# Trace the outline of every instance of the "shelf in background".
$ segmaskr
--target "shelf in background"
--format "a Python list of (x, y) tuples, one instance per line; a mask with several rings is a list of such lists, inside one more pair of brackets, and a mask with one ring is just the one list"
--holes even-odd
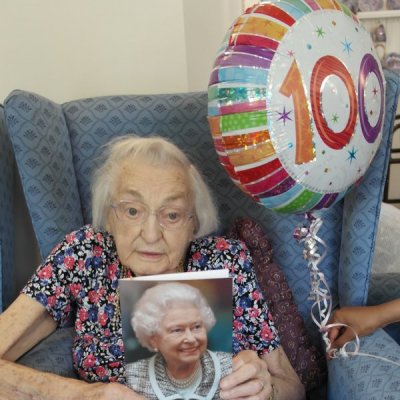
[(378, 11), (360, 12), (357, 13), (357, 17), (361, 20), (372, 19), (381, 19), (396, 18), (400, 18), (400, 10), (382, 10)]

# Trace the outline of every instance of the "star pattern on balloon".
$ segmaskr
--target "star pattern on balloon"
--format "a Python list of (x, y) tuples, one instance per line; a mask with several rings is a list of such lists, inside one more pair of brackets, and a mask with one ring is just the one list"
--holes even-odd
[(345, 41), (340, 43), (342, 44), (344, 48), (343, 47), (343, 51), (347, 52), (349, 54), (354, 50), (351, 47), (352, 43), (347, 40), (347, 38), (345, 38)]
[(289, 115), (292, 111), (293, 110), (286, 111), (285, 105), (282, 112), (277, 111), (280, 116), (278, 119), (278, 121), (282, 120), (284, 125), (285, 125), (287, 120), (293, 121), (292, 120), (292, 119)]
[(324, 32), (323, 28), (318, 26), (316, 30), (315, 31), (316, 35), (317, 33), (317, 37), (322, 38), (323, 38), (325, 34), (325, 30)]
[(348, 150), (349, 157), (347, 159), (350, 163), (351, 164), (354, 159), (355, 161), (356, 157), (357, 151), (354, 147), (354, 145), (351, 150)]
[(333, 123), (337, 123), (339, 119), (339, 117), (337, 113), (336, 113), (332, 115), (332, 121)]

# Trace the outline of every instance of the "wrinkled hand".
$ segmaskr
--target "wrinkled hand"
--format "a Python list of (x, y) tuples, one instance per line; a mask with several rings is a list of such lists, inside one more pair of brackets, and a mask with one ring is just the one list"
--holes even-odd
[(260, 399), (268, 399), (272, 391), (271, 378), (266, 362), (259, 358), (257, 352), (248, 350), (240, 352), (234, 359), (233, 357), (232, 372), (221, 380), (220, 387), (221, 388), (220, 395), (221, 399), (237, 399), (235, 400), (251, 398), (255, 400)]
[(124, 385), (117, 383), (94, 383), (89, 385), (87, 391), (86, 389), (85, 395), (81, 397), (81, 399), (88, 400), (144, 400), (144, 397), (136, 393), (131, 389)]
[(328, 337), (331, 342), (331, 348), (333, 349), (342, 347), (346, 343), (354, 339), (356, 334), (359, 336), (364, 336), (373, 332), (380, 327), (375, 310), (374, 306), (367, 307), (344, 307), (341, 309), (335, 311), (327, 324), (341, 323), (349, 326), (352, 328), (337, 326), (338, 327), (327, 328), (328, 332)]

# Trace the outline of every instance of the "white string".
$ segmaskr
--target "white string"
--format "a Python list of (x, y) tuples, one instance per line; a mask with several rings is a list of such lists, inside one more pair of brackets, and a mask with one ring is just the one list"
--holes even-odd
[[(310, 221), (309, 226), (303, 225), (295, 229), (294, 236), (298, 242), (304, 242), (303, 256), (308, 262), (308, 266), (310, 273), (311, 282), (310, 299), (314, 301), (311, 307), (311, 317), (313, 321), (319, 329), (326, 347), (326, 352), (330, 358), (347, 358), (353, 356), (363, 356), (373, 358), (396, 365), (400, 367), (400, 363), (391, 360), (383, 357), (367, 353), (360, 352), (360, 339), (356, 332), (351, 326), (341, 323), (328, 323), (332, 313), (332, 296), (327, 282), (323, 273), (319, 270), (318, 265), (326, 256), (326, 252), (327, 245), (317, 234), (322, 224), (322, 219), (310, 214), (306, 214), (306, 219)], [(353, 340), (345, 343), (340, 349), (331, 349), (331, 342), (328, 336), (328, 330), (334, 327), (345, 327), (351, 329), (355, 336)], [(322, 244), (324, 251), (322, 257), (318, 252), (318, 244)], [(316, 316), (316, 308), (318, 312)]]
[(356, 354), (353, 355), (364, 356), (377, 359), (385, 362), (393, 364), (398, 367), (400, 367), (400, 363), (398, 363), (389, 359), (379, 356), (367, 353), (359, 352)]
[[(333, 349), (331, 352), (330, 346), (330, 342), (326, 352), (329, 353), (331, 358), (347, 358), (353, 356), (361, 356), (373, 358), (386, 362), (393, 364), (396, 366), (400, 367), (400, 363), (394, 361), (380, 356), (368, 353), (361, 352), (359, 351), (360, 347), (360, 341), (359, 337), (354, 329), (350, 326), (346, 324), (340, 323), (327, 324), (323, 329), (329, 329), (333, 327), (343, 327), (350, 328), (353, 332), (355, 336), (354, 341), (346, 342), (340, 349)], [(355, 346), (353, 351), (348, 351), (347, 347), (351, 345)]]

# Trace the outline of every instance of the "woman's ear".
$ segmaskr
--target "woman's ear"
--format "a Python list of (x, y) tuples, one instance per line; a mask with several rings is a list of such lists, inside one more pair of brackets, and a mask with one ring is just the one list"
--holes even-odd
[(158, 350), (158, 339), (156, 335), (152, 335), (149, 340), (150, 345), (156, 353)]

